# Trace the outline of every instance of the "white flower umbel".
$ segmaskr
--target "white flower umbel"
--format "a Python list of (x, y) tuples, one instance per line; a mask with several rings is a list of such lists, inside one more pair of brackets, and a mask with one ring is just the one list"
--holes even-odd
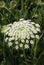
[[(23, 18), (21, 19), (17, 22), (16, 21), (13, 24), (11, 23), (7, 25), (6, 25), (6, 27), (4, 26), (3, 31), (2, 32), (5, 33), (5, 35), (6, 37), (5, 37), (5, 42), (10, 42), (8, 43), (9, 47), (13, 45), (13, 42), (15, 44), (15, 49), (17, 49), (17, 50), (20, 48), (22, 49), (22, 48), (28, 49), (30, 44), (34, 44), (35, 41), (34, 40), (36, 38), (36, 39), (39, 39), (38, 31), (40, 33), (40, 25), (35, 23), (35, 22), (31, 22), (31, 20), (24, 20)], [(23, 47), (21, 48), (21, 47)]]

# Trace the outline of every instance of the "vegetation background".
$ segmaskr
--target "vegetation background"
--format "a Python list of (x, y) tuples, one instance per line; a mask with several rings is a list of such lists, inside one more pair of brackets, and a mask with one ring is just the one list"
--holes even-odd
[[(44, 65), (44, 0), (0, 0), (0, 65), (25, 65), (23, 64), (28, 65)], [(27, 57), (25, 58), (19, 56), (19, 53), (18, 55), (16, 51), (14, 52), (12, 52), (12, 50), (6, 46), (3, 45), (4, 37), (5, 36), (1, 33), (2, 27), (10, 23), (14, 23), (12, 22), (17, 21), (21, 18), (34, 20), (33, 21), (40, 24), (41, 28), (41, 34), (43, 34), (40, 40), (39, 40), (37, 49), (36, 54), (36, 59), (34, 59), (33, 61), (32, 56), (31, 57), (27, 51), (26, 54), (28, 55), (28, 59)], [(13, 49), (13, 51), (14, 51), (14, 50)], [(15, 61), (15, 59), (16, 59), (16, 60)], [(37, 61), (37, 62), (36, 63), (36, 61)]]

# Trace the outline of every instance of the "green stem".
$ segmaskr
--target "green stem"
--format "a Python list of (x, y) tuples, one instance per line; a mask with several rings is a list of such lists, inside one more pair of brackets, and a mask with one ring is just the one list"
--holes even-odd
[(15, 16), (12, 12), (11, 10), (6, 7), (0, 7), (1, 8), (2, 8), (6, 9), (9, 13), (13, 15), (14, 19), (15, 17)]
[(34, 50), (34, 54), (33, 58), (34, 62), (34, 65), (36, 65), (35, 59), (36, 61), (36, 56), (37, 46), (39, 41), (43, 35), (44, 34), (41, 34), (40, 38), (37, 42), (36, 40), (36, 44)]
[(39, 56), (37, 62), (37, 64), (40, 59), (43, 54), (44, 56), (44, 49), (43, 51)]
[(33, 51), (34, 45), (34, 43), (31, 48), (31, 56)]
[(24, 11), (24, 17), (25, 19), (28, 12), (27, 5), (26, 1), (25, 0)]
[(24, 6), (23, 0), (21, 0), (21, 16), (23, 19), (23, 11), (24, 7), (23, 4)]
[(28, 65), (27, 59), (29, 61), (26, 56), (25, 49), (26, 48), (22, 48), (24, 60), (23, 63), (27, 65)]
[(36, 45), (34, 49), (34, 54), (33, 58), (34, 62), (34, 65), (36, 65), (35, 59), (36, 61), (36, 55), (37, 45), (38, 43), (36, 41)]
[(7, 11), (13, 15), (14, 18), (15, 16), (12, 12), (11, 10), (6, 7), (4, 7)]
[(24, 3), (24, 0), (21, 0), (21, 12), (22, 18), (25, 18), (27, 14), (28, 11), (27, 8), (26, 0)]
[(4, 52), (5, 43), (4, 42), (5, 36), (4, 34), (3, 45), (3, 59), (5, 63), (5, 50)]

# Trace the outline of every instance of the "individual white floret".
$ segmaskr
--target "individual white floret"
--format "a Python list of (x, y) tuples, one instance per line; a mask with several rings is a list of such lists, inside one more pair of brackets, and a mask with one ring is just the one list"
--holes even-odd
[(25, 18), (21, 18), (20, 21), (23, 21), (24, 19)]
[(18, 41), (15, 41), (15, 44), (18, 44)]
[(36, 24), (33, 22), (31, 22), (31, 24)]
[(30, 40), (30, 44), (34, 44), (34, 40)]
[(26, 40), (26, 43), (29, 43), (29, 40)]
[(36, 35), (36, 38), (39, 39), (40, 38), (39, 35)]
[(13, 43), (12, 42), (8, 42), (9, 47), (12, 46)]
[(24, 46), (25, 49), (28, 49), (29, 47), (28, 43), (27, 45), (26, 43)]
[(18, 50), (19, 48), (18, 44), (17, 46), (16, 44), (15, 49)]
[(33, 27), (33, 25), (31, 24), (25, 24), (29, 26), (29, 27)]
[(31, 31), (28, 33), (31, 35), (34, 33)]
[(23, 39), (20, 41), (23, 43), (26, 41)]
[(8, 36), (13, 36), (13, 32), (12, 31), (8, 33)]
[(8, 35), (9, 32), (8, 31), (4, 34), (7, 35)]
[(25, 20), (21, 21), (25, 24), (30, 23)]
[(33, 35), (32, 33), (31, 38), (35, 38), (34, 33)]
[(9, 40), (10, 41), (14, 40), (15, 38), (14, 37), (10, 37)]
[(21, 34), (21, 39), (25, 39), (26, 38), (26, 34), (25, 31), (22, 31)]
[(39, 32), (40, 32), (40, 29), (38, 28), (35, 29)]
[(8, 38), (7, 36), (5, 39), (5, 42), (7, 42)]
[(11, 29), (7, 32), (11, 33), (12, 32), (12, 28), (9, 28)]
[(35, 26), (34, 25), (30, 28), (35, 29)]
[(26, 38), (29, 39), (30, 39), (30, 35), (29, 37), (28, 34)]
[(23, 44), (21, 43), (18, 45), (21, 47), (23, 47)]
[(15, 40), (15, 41), (19, 39), (18, 38), (16, 35)]
[(40, 25), (39, 24), (35, 24), (36, 27), (40, 27)]
[(36, 29), (31, 30), (34, 31), (32, 32), (36, 34), (37, 32), (37, 30)]

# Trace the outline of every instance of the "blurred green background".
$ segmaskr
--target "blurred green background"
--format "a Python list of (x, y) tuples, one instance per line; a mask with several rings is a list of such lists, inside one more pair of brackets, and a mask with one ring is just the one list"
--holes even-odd
[[(23, 64), (28, 65), (38, 65), (36, 64), (40, 65), (44, 65), (44, 0), (0, 0), (0, 65), (25, 65)], [(25, 60), (18, 55), (17, 59), (17, 60), (14, 59), (15, 55), (14, 55), (15, 53), (17, 56), (17, 52), (16, 51), (13, 53), (11, 49), (3, 45), (4, 37), (4, 36), (1, 32), (3, 26), (9, 24), (10, 23), (14, 23), (12, 22), (17, 21), (21, 18), (28, 19), (30, 19), (35, 22), (40, 24), (41, 30), (41, 34), (43, 34), (43, 35), (39, 41), (39, 42), (36, 54), (36, 59), (34, 62), (33, 59), (32, 61), (32, 56), (29, 56), (28, 58), (30, 59), (27, 60)], [(35, 62), (36, 62), (37, 59), (38, 62), (35, 64), (32, 63)], [(26, 52), (28, 56), (28, 54), (30, 53)], [(31, 59), (29, 58), (30, 57), (31, 57)], [(39, 58), (39, 59), (38, 60), (38, 58)]]

